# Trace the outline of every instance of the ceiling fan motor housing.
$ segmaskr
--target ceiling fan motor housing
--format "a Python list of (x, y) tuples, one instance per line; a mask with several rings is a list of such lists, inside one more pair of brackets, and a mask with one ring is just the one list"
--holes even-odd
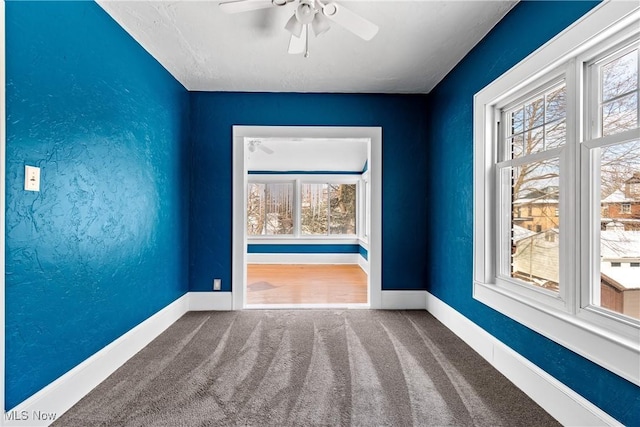
[(302, 25), (309, 24), (313, 21), (316, 11), (312, 0), (302, 0), (298, 6), (295, 13), (297, 19)]

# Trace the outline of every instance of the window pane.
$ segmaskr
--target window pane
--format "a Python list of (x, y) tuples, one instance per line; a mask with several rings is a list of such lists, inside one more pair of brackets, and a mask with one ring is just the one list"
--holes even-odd
[(302, 184), (301, 189), (301, 228), (302, 234), (311, 235), (327, 235), (328, 221), (328, 184)]
[(551, 149), (559, 147), (565, 143), (566, 139), (566, 122), (563, 120), (551, 123), (545, 126), (545, 149)]
[(559, 288), (559, 227), (560, 223), (559, 210), (559, 159), (554, 159), (529, 163), (519, 167), (512, 168), (511, 179), (512, 198), (511, 249), (511, 276), (540, 287), (557, 292)]
[(525, 129), (531, 129), (535, 127), (541, 126), (544, 122), (544, 97), (539, 97), (541, 98), (536, 99), (529, 103), (525, 104)]
[(563, 85), (553, 90), (546, 95), (546, 117), (545, 121), (548, 123), (557, 120), (564, 119), (566, 116), (566, 87)]
[(636, 92), (603, 104), (602, 109), (602, 120), (603, 136), (611, 135), (638, 127), (638, 93)]
[(601, 195), (601, 204), (602, 210), (600, 240), (600, 282), (594, 284), (592, 291), (592, 304), (632, 317), (640, 319), (640, 275), (633, 266), (640, 261), (640, 141), (632, 141), (601, 149), (600, 167)]
[(638, 50), (634, 50), (602, 66), (602, 100), (606, 102), (611, 99), (638, 89)]
[(524, 112), (523, 108), (516, 109), (518, 110), (510, 112), (510, 120), (511, 126), (510, 131), (510, 135), (519, 134), (524, 131)]
[(330, 234), (335, 235), (352, 235), (356, 234), (356, 184), (332, 184), (329, 186), (330, 228)]
[(287, 183), (267, 184), (265, 183), (248, 183), (247, 224), (247, 231), (248, 235), (283, 235), (292, 234), (293, 230), (293, 183)]
[(602, 135), (607, 136), (639, 127), (638, 126), (638, 50), (637, 48), (600, 66), (600, 79), (601, 121)]
[(524, 139), (525, 155), (542, 151), (544, 151), (544, 133), (543, 128), (539, 127), (528, 131), (525, 134)]
[(512, 158), (518, 158), (524, 155), (524, 135), (520, 134), (521, 135), (516, 135), (508, 139), (508, 143), (511, 147), (512, 153)]
[(566, 142), (566, 87), (563, 83), (552, 87), (537, 97), (507, 111), (504, 117), (509, 126), (506, 130), (507, 159), (516, 159), (531, 154), (560, 147)]

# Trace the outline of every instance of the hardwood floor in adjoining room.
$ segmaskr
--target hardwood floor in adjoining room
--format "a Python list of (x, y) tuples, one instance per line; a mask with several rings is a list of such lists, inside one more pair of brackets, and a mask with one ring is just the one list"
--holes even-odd
[(294, 264), (247, 264), (247, 304), (338, 304), (367, 303), (367, 275), (358, 265)]

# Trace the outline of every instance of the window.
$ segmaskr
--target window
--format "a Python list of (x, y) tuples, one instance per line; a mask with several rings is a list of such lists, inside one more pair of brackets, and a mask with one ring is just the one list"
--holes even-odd
[(640, 262), (631, 262), (630, 265), (630, 267), (640, 267)]
[(325, 183), (319, 184), (313, 183), (311, 184), (302, 184), (301, 195), (301, 230), (303, 235), (356, 235), (356, 184), (329, 184)]
[[(475, 148), (474, 213), (474, 298), (639, 385), (637, 362), (640, 352), (640, 311), (634, 301), (640, 281), (618, 260), (640, 258), (640, 218), (632, 215), (633, 185), (640, 180), (639, 82), (638, 67), (640, 60), (640, 5), (604, 3), (481, 91), (474, 97), (474, 144)], [(520, 208), (527, 208), (528, 218), (519, 218)]]
[[(588, 121), (585, 125), (585, 139), (582, 144), (582, 151), (590, 166), (584, 177), (596, 193), (596, 202), (600, 207), (607, 198), (618, 194), (626, 198), (630, 196), (628, 184), (640, 170), (640, 148), (638, 110), (639, 84), (638, 66), (640, 53), (640, 40), (637, 35), (620, 41), (609, 48), (595, 49), (593, 55), (587, 54), (585, 58), (593, 57), (585, 62), (585, 77), (589, 83), (590, 90), (586, 91)], [(600, 226), (601, 219), (593, 216), (588, 232), (596, 243), (591, 253), (584, 256), (598, 271), (586, 285), (583, 294), (583, 303), (589, 309), (603, 310), (640, 319), (640, 310), (627, 310), (624, 305), (630, 306), (630, 295), (640, 283), (620, 269), (614, 273), (607, 269), (606, 260), (613, 258), (626, 258), (640, 256), (640, 235), (638, 231), (626, 230), (624, 226), (602, 230)], [(606, 303), (609, 298), (607, 284), (612, 279), (621, 286), (621, 298), (623, 303), (616, 306)], [(625, 218), (616, 218), (615, 212), (610, 212), (611, 221), (620, 222), (631, 214), (631, 203), (622, 202), (620, 212)], [(621, 262), (610, 262), (611, 267), (621, 267)], [(599, 227), (593, 226), (596, 221)]]
[(247, 192), (248, 196), (247, 207), (247, 232), (249, 236), (268, 235), (291, 235), (293, 231), (293, 183), (249, 183)]
[(358, 177), (347, 177), (344, 181), (318, 182), (318, 177), (313, 178), (317, 182), (308, 182), (304, 175), (287, 182), (282, 182), (288, 175), (277, 175), (266, 179), (250, 180), (247, 189), (247, 235), (251, 237), (268, 236), (277, 236), (295, 238), (321, 236), (350, 236), (357, 237), (358, 193)]
[[(560, 149), (566, 142), (566, 91), (564, 78), (559, 79), (539, 88), (522, 98), (499, 109), (498, 129), (506, 123), (497, 143), (501, 158), (496, 163), (496, 175), (500, 188), (500, 215), (505, 219), (499, 226), (503, 228), (502, 239), (499, 243), (504, 270), (498, 272), (502, 277), (517, 279), (516, 283), (525, 282), (526, 286), (540, 287), (556, 292), (558, 288), (558, 244), (555, 238), (551, 240), (549, 232), (560, 234), (560, 222), (555, 209), (559, 197)], [(521, 206), (527, 206), (528, 212), (527, 221), (537, 234), (545, 231), (544, 235), (530, 235), (522, 231), (517, 213)], [(515, 211), (516, 215), (509, 215)]]

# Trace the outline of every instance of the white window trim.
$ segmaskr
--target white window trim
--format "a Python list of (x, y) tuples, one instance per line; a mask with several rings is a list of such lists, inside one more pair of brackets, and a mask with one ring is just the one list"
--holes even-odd
[[(496, 229), (493, 213), (496, 201), (495, 158), (495, 106), (562, 65), (569, 63), (567, 79), (577, 79), (575, 68), (570, 66), (571, 60), (613, 34), (638, 21), (640, 17), (640, 7), (634, 2), (606, 2), (600, 5), (479, 92), (474, 96), (474, 244), (473, 297), (478, 300), (543, 335), (630, 381), (640, 386), (640, 337), (625, 335), (576, 315), (579, 310), (579, 302), (574, 288), (564, 296), (565, 308), (542, 304), (532, 298), (512, 292), (497, 285), (495, 266)], [(561, 193), (561, 217), (575, 217), (577, 202), (564, 204)], [(580, 94), (567, 94), (567, 100), (578, 112), (582, 111)], [(581, 141), (582, 132), (577, 121), (567, 124), (567, 133), (572, 132)], [(580, 276), (580, 269), (560, 272), (574, 284)], [(561, 250), (561, 256), (577, 257), (574, 250), (566, 245)], [(563, 232), (580, 233), (579, 223), (572, 227), (563, 227)], [(570, 195), (568, 191), (563, 191), (565, 197), (579, 197)], [(578, 265), (577, 261), (570, 265)]]
[(370, 232), (370, 222), (371, 210), (369, 206), (368, 206), (370, 198), (369, 172), (368, 170), (362, 173), (358, 187), (358, 193), (359, 213), (357, 221), (358, 238), (365, 248), (368, 243), (368, 239)]
[(233, 125), (232, 132), (233, 167), (232, 173), (233, 189), (232, 212), (232, 304), (234, 310), (246, 308), (246, 258), (247, 254), (246, 217), (246, 191), (248, 179), (246, 138), (264, 138), (268, 137), (281, 138), (365, 138), (370, 141), (367, 152), (370, 178), (371, 194), (369, 202), (371, 219), (369, 240), (367, 245), (369, 270), (368, 299), (367, 307), (379, 310), (382, 306), (382, 148), (383, 140), (381, 127), (287, 126), (245, 126)]

